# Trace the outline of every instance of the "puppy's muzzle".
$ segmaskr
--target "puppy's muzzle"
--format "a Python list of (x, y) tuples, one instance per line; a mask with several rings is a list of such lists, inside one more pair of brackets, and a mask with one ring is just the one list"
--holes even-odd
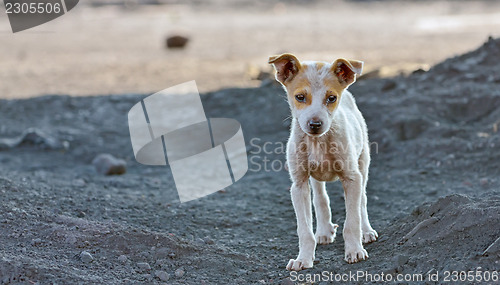
[(321, 133), (321, 129), (322, 129), (323, 122), (319, 120), (313, 120), (315, 119), (311, 120), (310, 120), (308, 124), (309, 128), (309, 133), (313, 134), (317, 134)]

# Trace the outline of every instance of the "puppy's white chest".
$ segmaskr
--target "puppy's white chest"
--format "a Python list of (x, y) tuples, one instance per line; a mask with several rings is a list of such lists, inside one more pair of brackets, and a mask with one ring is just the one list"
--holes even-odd
[(322, 163), (324, 159), (324, 155), (319, 153), (316, 152), (318, 151), (313, 151), (315, 152), (309, 153), (308, 157), (309, 167), (311, 169), (318, 169)]
[(320, 143), (316, 142), (312, 144), (309, 141), (308, 153), (307, 157), (308, 161), (309, 172), (311, 176), (320, 181), (332, 181), (337, 179), (337, 171), (335, 171), (334, 166), (335, 159), (334, 155), (328, 153), (329, 149), (325, 143), (323, 142)]

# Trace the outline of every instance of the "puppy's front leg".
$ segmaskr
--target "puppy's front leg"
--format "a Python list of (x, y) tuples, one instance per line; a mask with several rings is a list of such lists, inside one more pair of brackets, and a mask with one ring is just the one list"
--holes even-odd
[(345, 244), (345, 260), (349, 263), (355, 263), (359, 261), (367, 259), (368, 257), (367, 251), (363, 248), (362, 243), (361, 218), (361, 213), (362, 175), (358, 172), (353, 172), (342, 177), (342, 182), (345, 194), (346, 216), (343, 233)]
[(288, 262), (287, 269), (297, 271), (307, 268), (313, 267), (316, 244), (315, 238), (313, 233), (310, 189), (307, 180), (301, 183), (293, 182), (291, 189), (291, 197), (297, 219), (297, 229), (299, 240), (299, 253), (296, 259), (292, 259)]

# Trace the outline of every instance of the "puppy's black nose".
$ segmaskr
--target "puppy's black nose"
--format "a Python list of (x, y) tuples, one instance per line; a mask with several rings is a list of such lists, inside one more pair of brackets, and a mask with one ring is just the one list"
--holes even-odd
[(322, 121), (318, 120), (310, 120), (309, 123), (309, 127), (311, 131), (317, 131), (321, 128), (322, 124)]

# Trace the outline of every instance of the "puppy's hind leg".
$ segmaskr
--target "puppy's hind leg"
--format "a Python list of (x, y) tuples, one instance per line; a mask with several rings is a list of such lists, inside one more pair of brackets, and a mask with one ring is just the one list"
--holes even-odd
[(347, 173), (345, 173), (341, 179), (344, 188), (346, 211), (346, 218), (344, 226), (343, 233), (345, 244), (345, 260), (349, 263), (355, 263), (368, 258), (368, 254), (362, 245), (361, 212), (361, 204), (362, 174), (358, 171)]
[(317, 244), (328, 244), (333, 242), (336, 236), (338, 225), (331, 223), (331, 213), (330, 202), (325, 186), (325, 182), (321, 182), (311, 177), (310, 179), (310, 183), (313, 190), (313, 200), (317, 223), (316, 224), (316, 232), (315, 237)]
[(371, 227), (368, 216), (367, 209), (367, 198), (366, 193), (368, 177), (369, 167), (370, 161), (369, 148), (367, 145), (363, 150), (359, 159), (359, 166), (363, 179), (361, 192), (361, 223), (363, 239), (363, 243), (370, 243), (376, 241), (378, 237), (378, 233)]

